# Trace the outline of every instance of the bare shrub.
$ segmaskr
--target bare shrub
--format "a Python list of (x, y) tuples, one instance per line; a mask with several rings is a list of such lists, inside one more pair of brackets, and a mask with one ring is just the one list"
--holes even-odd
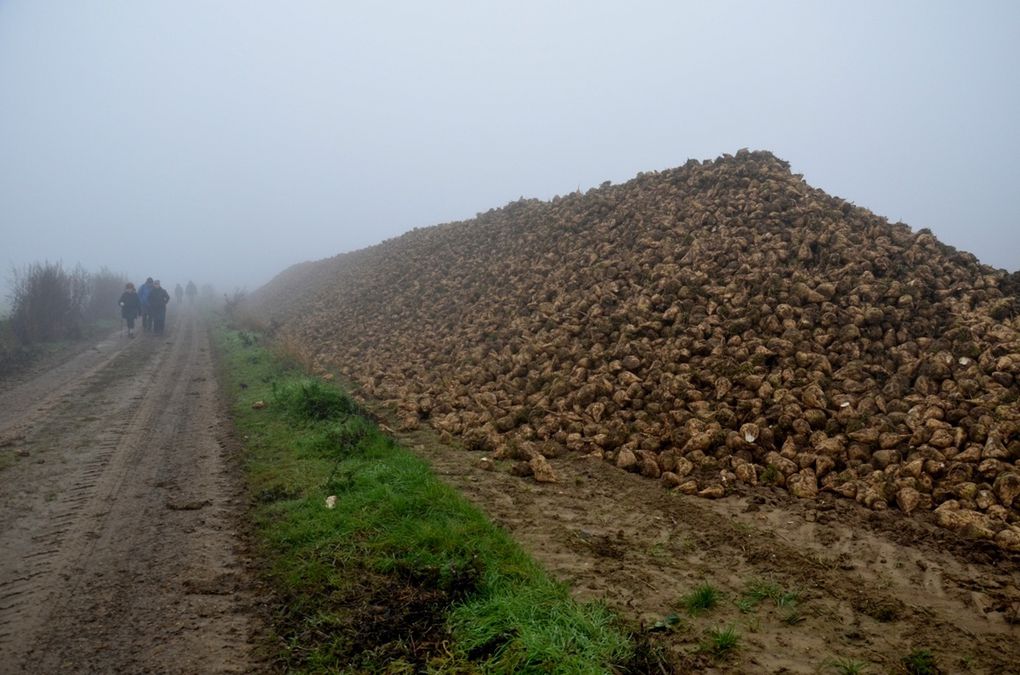
[(68, 275), (70, 303), (71, 311), (74, 318), (74, 328), (68, 337), (79, 337), (81, 325), (85, 318), (85, 308), (92, 294), (91, 275), (79, 263)]
[(69, 275), (59, 263), (32, 263), (25, 268), (13, 271), (11, 327), (18, 340), (26, 344), (41, 341), (79, 337), (81, 330), (81, 304), (88, 292), (83, 289), (82, 272), (79, 268)]
[(10, 330), (20, 343), (27, 344), (50, 340), (81, 338), (83, 325), (102, 319), (115, 319), (118, 315), (117, 301), (126, 283), (126, 276), (102, 267), (98, 273), (90, 273), (79, 264), (68, 273), (61, 264), (48, 262), (33, 263), (20, 270), (15, 269), (12, 274)]
[(224, 311), (229, 317), (233, 318), (235, 313), (242, 304), (246, 296), (246, 289), (235, 289), (233, 294), (229, 295), (225, 293), (223, 297), (224, 299)]
[(23, 355), (24, 351), (19, 341), (13, 332), (10, 319), (5, 317), (0, 319), (0, 378), (15, 366)]

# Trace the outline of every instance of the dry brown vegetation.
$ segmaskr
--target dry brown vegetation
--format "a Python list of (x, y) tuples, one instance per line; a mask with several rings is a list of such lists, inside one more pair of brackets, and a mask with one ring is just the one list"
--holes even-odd
[(770, 153), (744, 151), (709, 162), (699, 162), (544, 202), (524, 199), (467, 221), (420, 229), (370, 248), (291, 268), (249, 298), (246, 305), (318, 369), (339, 371), (372, 398), (392, 401), (408, 429), (425, 422), (474, 449), (520, 460), (515, 472), (555, 481), (545, 457), (571, 452), (593, 455), (686, 493), (718, 498), (737, 482), (778, 484), (801, 498), (831, 491), (875, 510), (933, 511), (939, 525), (1020, 551), (1020, 333), (1018, 279), (939, 242), (928, 230), (914, 231), (811, 187)]

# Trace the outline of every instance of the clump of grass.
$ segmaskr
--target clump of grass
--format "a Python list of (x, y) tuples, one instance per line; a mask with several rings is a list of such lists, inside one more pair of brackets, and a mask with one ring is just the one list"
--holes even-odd
[(797, 608), (801, 595), (795, 591), (786, 591), (778, 584), (773, 581), (769, 581), (758, 579), (753, 579), (747, 583), (745, 591), (742, 596), (736, 603), (739, 610), (744, 613), (748, 613), (752, 611), (763, 601), (767, 599), (772, 600), (777, 608), (782, 608), (787, 610), (783, 617), (784, 622), (791, 625), (801, 622), (804, 618)]
[(617, 631), (614, 618), (603, 604), (595, 603), (578, 605), (571, 602), (566, 588), (551, 581), (532, 579), (525, 583), (504, 583), (453, 608), (449, 616), (449, 625), (456, 642), (455, 651), (469, 660), (482, 665), (483, 672), (596, 672), (628, 655), (630, 647)]
[(902, 661), (907, 672), (911, 675), (936, 675), (941, 672), (938, 666), (937, 659), (931, 650), (919, 648), (911, 651), (907, 656), (903, 657)]
[(715, 607), (718, 603), (721, 597), (720, 591), (707, 582), (696, 587), (693, 591), (682, 598), (682, 603), (690, 615), (696, 615), (707, 611)]
[(358, 413), (358, 407), (350, 398), (336, 388), (312, 379), (300, 379), (281, 386), (273, 386), (273, 393), (277, 404), (290, 415), (294, 421), (315, 422), (330, 420), (338, 420), (346, 416)]
[(729, 626), (725, 628), (718, 628), (710, 629), (707, 633), (706, 639), (702, 645), (702, 650), (708, 652), (717, 657), (722, 657), (732, 652), (738, 648), (740, 639), (739, 634), (733, 626)]
[(751, 613), (764, 599), (772, 599), (779, 606), (780, 602), (784, 595), (783, 589), (775, 582), (758, 579), (753, 579), (747, 583), (744, 593), (743, 593), (736, 603), (739, 610), (744, 613)]
[(838, 658), (828, 661), (826, 665), (838, 675), (862, 675), (868, 672), (869, 665), (865, 662), (849, 658)]
[(258, 342), (258, 336), (243, 330), (238, 330), (237, 336), (241, 343), (246, 347), (254, 347)]
[(785, 610), (781, 616), (782, 622), (793, 627), (806, 619), (799, 607), (800, 595), (797, 591), (786, 591), (776, 582), (757, 579), (751, 579), (747, 584), (744, 592), (735, 604), (740, 611), (746, 614), (752, 612), (763, 601), (767, 599), (772, 600), (777, 608)]
[(758, 579), (753, 579), (747, 583), (744, 597), (756, 603), (766, 599), (778, 600), (783, 594), (783, 589), (775, 582)]
[(802, 622), (806, 619), (805, 618), (798, 608), (794, 607), (783, 614), (782, 620), (785, 624), (793, 626)]
[(794, 607), (798, 602), (800, 598), (799, 593), (795, 591), (787, 591), (781, 593), (775, 601), (777, 607), (784, 608)]
[(330, 454), (335, 453), (345, 457), (354, 455), (363, 446), (372, 442), (379, 433), (371, 422), (359, 416), (352, 416), (339, 421), (332, 421), (323, 426), (318, 439), (321, 451)]
[(647, 551), (648, 556), (654, 558), (662, 560), (669, 557), (665, 542), (656, 542), (649, 547)]

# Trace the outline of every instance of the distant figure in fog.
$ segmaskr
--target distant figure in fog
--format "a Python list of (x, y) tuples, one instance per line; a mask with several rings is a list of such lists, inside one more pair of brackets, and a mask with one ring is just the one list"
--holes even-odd
[(186, 291), (187, 297), (188, 295), (189, 306), (193, 304), (198, 291), (196, 286), (193, 281), (189, 280), (187, 284)]
[(153, 287), (153, 281), (152, 277), (148, 277), (138, 290), (137, 294), (140, 302), (142, 321), (142, 325), (143, 331), (148, 331), (152, 330), (152, 319), (149, 306), (149, 297)]
[(126, 321), (128, 337), (134, 337), (133, 329), (135, 320), (141, 313), (141, 303), (133, 283), (127, 283), (124, 291), (120, 297), (119, 302), (123, 319)]
[(184, 293), (184, 290), (180, 283), (177, 283), (174, 290), (175, 299), (179, 306), (182, 302)]
[(161, 287), (159, 280), (156, 280), (153, 285), (148, 297), (149, 306), (152, 319), (152, 329), (155, 334), (162, 334), (165, 328), (166, 308), (170, 298), (169, 293)]

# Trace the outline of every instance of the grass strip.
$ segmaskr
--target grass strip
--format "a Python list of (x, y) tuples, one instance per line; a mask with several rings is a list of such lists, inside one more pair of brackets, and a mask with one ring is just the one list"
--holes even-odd
[(244, 461), (256, 542), (267, 580), (279, 598), (274, 622), (273, 662), (287, 672), (460, 673), (595, 673), (624, 671), (635, 647), (615, 616), (599, 603), (575, 603), (564, 586), (555, 582), (502, 530), (432, 474), (427, 464), (380, 432), (351, 399), (332, 384), (310, 378), (265, 347), (258, 335), (220, 325), (214, 331), (237, 429), (245, 443)]

